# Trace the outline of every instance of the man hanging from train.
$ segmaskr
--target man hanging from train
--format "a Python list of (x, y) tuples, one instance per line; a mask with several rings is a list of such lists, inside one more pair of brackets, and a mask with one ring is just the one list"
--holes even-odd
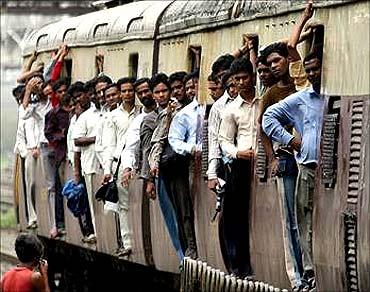
[[(293, 80), (289, 74), (289, 63), (288, 58), (289, 56), (287, 44), (280, 42), (269, 45), (260, 53), (265, 56), (268, 64), (277, 82), (266, 91), (260, 104), (259, 115), (258, 119), (259, 125), (259, 132), (267, 157), (271, 177), (277, 175), (278, 194), (280, 198), (282, 219), (286, 270), (292, 287), (297, 287), (301, 285), (300, 280), (302, 272), (301, 252), (298, 237), (298, 229), (295, 218), (296, 216), (294, 206), (295, 206), (294, 197), (296, 181), (298, 170), (295, 160), (292, 148), (275, 142), (273, 146), (270, 140), (262, 130), (261, 124), (263, 114), (268, 107), (277, 102), (296, 92)], [(292, 132), (291, 126), (288, 131)]]
[[(176, 154), (172, 149), (168, 141), (168, 133), (171, 122), (174, 115), (191, 101), (185, 94), (183, 78), (185, 72), (174, 72), (167, 81), (167, 79), (152, 78), (153, 95), (156, 96), (162, 91), (166, 98), (167, 106), (160, 111), (157, 118), (154, 131), (150, 142), (152, 146), (148, 157), (148, 161), (151, 171), (151, 175), (155, 180), (157, 193), (160, 205), (172, 243), (177, 253), (179, 259), (181, 262), (188, 247), (184, 221), (184, 210), (186, 210), (183, 200), (189, 199), (189, 186), (188, 163), (187, 159)], [(176, 100), (169, 101), (171, 94)], [(162, 102), (162, 107), (166, 103)]]
[[(314, 267), (313, 262), (312, 243), (313, 198), (315, 187), (315, 180), (319, 159), (320, 140), (325, 104), (324, 98), (320, 95), (321, 73), (321, 54), (317, 52), (311, 52), (304, 59), (304, 67), (312, 87), (303, 90), (291, 95), (278, 103), (268, 108), (264, 114), (262, 124), (264, 132), (274, 140), (291, 147), (296, 151), (296, 158), (299, 168), (299, 172), (297, 181), (296, 196), (297, 219), (299, 232), (299, 239), (301, 244), (303, 256), (302, 258), (304, 271), (303, 275), (302, 284), (303, 288), (314, 291), (316, 286)], [(292, 125), (297, 132), (297, 135), (293, 135), (286, 130), (286, 125)]]
[[(69, 88), (67, 94), (71, 96), (73, 108), (67, 135), (67, 158), (70, 166), (73, 171), (75, 183), (79, 183), (83, 179), (81, 165), (81, 148), (74, 145), (73, 133), (77, 120), (81, 114), (90, 108), (92, 100), (95, 100), (95, 84), (94, 80), (88, 80), (85, 84), (79, 81), (72, 84)], [(92, 221), (90, 207), (88, 207), (85, 214), (82, 214), (77, 217), (83, 238), (82, 241), (89, 244), (93, 244), (96, 243), (96, 237)]]
[[(188, 173), (189, 169), (188, 159), (190, 161), (192, 172), (194, 172), (195, 159), (200, 160), (201, 156), (203, 123), (205, 111), (205, 106), (199, 103), (198, 98), (198, 73), (191, 73), (184, 78), (186, 93), (192, 92), (194, 94), (193, 101), (178, 112), (174, 117), (169, 128), (168, 139), (170, 145), (173, 151), (182, 156), (180, 156), (185, 162), (181, 167), (184, 172), (184, 175)], [(183, 191), (181, 198), (181, 205), (179, 208), (181, 211), (181, 219), (183, 223), (186, 246), (185, 256), (188, 256), (192, 258), (198, 258), (194, 225), (194, 219), (193, 200), (191, 196), (191, 192)], [(189, 178), (188, 174), (184, 179), (183, 184), (184, 190), (188, 190)], [(195, 196), (195, 191), (192, 189), (192, 195)]]
[(219, 134), (219, 141), (223, 152), (230, 162), (227, 165), (227, 194), (224, 199), (223, 217), (224, 217), (226, 237), (229, 245), (228, 250), (230, 254), (229, 258), (231, 269), (236, 275), (245, 277), (252, 275), (252, 268), (250, 263), (249, 244), (249, 204), (253, 172), (257, 133), (257, 114), (260, 98), (256, 96), (255, 87), (255, 77), (251, 62), (245, 58), (239, 58), (232, 63), (230, 71), (233, 76), (238, 88), (239, 94), (226, 108), (221, 122)]
[[(41, 151), (40, 148), (47, 146), (47, 141), (44, 135), (44, 130), (45, 114), (51, 109), (51, 105), (47, 97), (42, 92), (42, 88), (44, 81), (43, 77), (40, 73), (36, 73), (26, 84), (24, 97), (22, 103), (23, 109), (22, 118), (26, 121), (24, 121), (26, 144), (27, 149), (29, 150), (25, 160), (27, 205), (29, 220), (27, 228), (36, 228), (37, 226), (36, 204), (35, 203), (38, 199), (39, 194), (36, 192), (40, 190), (37, 178), (37, 172), (43, 170), (42, 161), (40, 155)], [(50, 224), (52, 225), (54, 205), (54, 201), (51, 201), (51, 191), (54, 186), (49, 175), (47, 180), (49, 207), (49, 219), (51, 220)]]
[[(100, 147), (101, 131), (99, 131), (104, 115), (103, 106), (105, 102), (104, 99), (104, 95), (101, 89), (96, 87), (100, 84), (105, 83), (104, 87), (111, 83), (112, 83), (109, 77), (105, 76), (106, 80), (100, 80), (101, 76), (96, 79), (95, 87), (97, 95), (95, 100), (93, 100), (94, 106), (90, 105), (90, 107), (80, 115), (75, 124), (72, 137), (76, 146), (80, 147), (81, 151), (81, 168), (85, 181), (92, 221), (96, 233), (96, 226), (94, 202), (95, 200), (94, 195), (98, 187), (98, 175), (101, 174), (101, 166), (98, 155), (101, 154), (101, 149), (96, 149), (99, 145)], [(80, 181), (81, 173), (76, 173), (75, 175), (76, 181)], [(81, 95), (86, 95), (86, 91), (83, 87), (83, 92), (77, 92)]]
[[(123, 148), (125, 144), (125, 135), (129, 126), (135, 117), (141, 113), (141, 106), (135, 104), (134, 78), (125, 77), (118, 80), (116, 85), (106, 88), (104, 92), (108, 104), (110, 99), (120, 97), (121, 101), (119, 106), (111, 112), (109, 119), (103, 133), (104, 161), (103, 167), (104, 169), (104, 174), (103, 183), (106, 183), (110, 181), (118, 166), (118, 161)], [(119, 168), (119, 173), (117, 186), (119, 199), (119, 208), (118, 212), (119, 220), (120, 238), (118, 241), (118, 248), (115, 254), (119, 257), (123, 257), (131, 253), (132, 249), (131, 231), (130, 231), (128, 223), (128, 216), (129, 198), (128, 189), (123, 187), (121, 183), (122, 175), (122, 168)]]
[[(312, 15), (312, 6), (308, 5), (301, 18), (294, 27), (292, 34), (288, 42), (280, 42), (272, 44), (266, 47), (261, 53), (270, 69), (277, 83), (270, 87), (263, 96), (263, 100), (260, 105), (260, 111), (258, 120), (259, 126), (259, 132), (268, 160), (270, 175), (273, 176), (278, 175), (277, 182), (281, 205), (281, 210), (283, 233), (286, 270), (293, 289), (298, 289), (302, 285), (301, 280), (303, 270), (298, 232), (298, 227), (296, 222), (295, 199), (295, 192), (298, 170), (294, 156), (293, 149), (289, 146), (283, 145), (277, 142), (272, 143), (263, 131), (261, 126), (263, 114), (268, 107), (296, 92), (297, 84), (302, 83), (302, 79), (308, 79), (298, 76), (291, 78), (289, 68), (291, 63), (301, 62), (300, 56), (296, 48), (298, 42), (300, 37), (302, 28)], [(285, 128), (292, 134), (292, 126)]]

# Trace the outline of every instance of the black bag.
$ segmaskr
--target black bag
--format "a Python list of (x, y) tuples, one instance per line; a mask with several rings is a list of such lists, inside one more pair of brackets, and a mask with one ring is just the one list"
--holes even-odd
[(119, 199), (118, 196), (118, 192), (117, 183), (118, 173), (121, 161), (121, 157), (118, 162), (114, 176), (113, 175), (113, 180), (109, 182), (102, 185), (97, 191), (95, 195), (95, 198), (99, 201), (104, 201), (102, 202), (108, 201), (113, 203), (117, 203)]
[(166, 140), (164, 144), (164, 147), (163, 151), (161, 155), (160, 162), (160, 166), (162, 166), (164, 167), (172, 163), (176, 162), (177, 158), (178, 160), (178, 155), (172, 148), (169, 143), (167, 139)]

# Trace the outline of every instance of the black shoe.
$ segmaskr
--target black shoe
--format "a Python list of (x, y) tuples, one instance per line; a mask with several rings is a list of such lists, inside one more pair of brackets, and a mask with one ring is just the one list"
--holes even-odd
[(36, 229), (37, 227), (37, 221), (32, 221), (31, 223), (27, 225), (26, 229)]
[(95, 244), (97, 240), (96, 237), (96, 235), (95, 234), (91, 234), (89, 235), (84, 237), (82, 240), (84, 243), (93, 244)]
[(118, 249), (115, 253), (116, 256), (120, 258), (127, 258), (132, 254), (132, 250), (131, 248), (127, 248), (127, 249), (123, 247), (122, 247)]

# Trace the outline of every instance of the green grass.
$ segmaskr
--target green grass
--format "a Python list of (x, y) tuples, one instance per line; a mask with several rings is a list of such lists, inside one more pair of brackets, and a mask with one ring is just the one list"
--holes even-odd
[(12, 228), (16, 228), (16, 221), (15, 212), (13, 208), (11, 208), (2, 213), (1, 211), (0, 218), (0, 227), (1, 229)]

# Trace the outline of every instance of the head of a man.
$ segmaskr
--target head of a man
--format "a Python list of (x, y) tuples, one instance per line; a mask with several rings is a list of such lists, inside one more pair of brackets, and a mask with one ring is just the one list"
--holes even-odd
[(23, 85), (19, 85), (14, 88), (13, 88), (12, 92), (13, 96), (15, 99), (17, 103), (17, 104), (21, 104), (22, 102), (25, 90), (25, 85), (21, 84)]
[(229, 69), (232, 63), (235, 59), (231, 54), (225, 54), (220, 56), (214, 61), (214, 62), (212, 65), (212, 73), (217, 77), (220, 79), (221, 79), (224, 72)]
[(169, 82), (171, 86), (171, 96), (176, 99), (179, 103), (183, 103), (185, 101), (186, 97), (185, 90), (184, 79), (187, 74), (185, 71), (179, 71), (174, 73), (169, 76)]
[(118, 84), (114, 83), (111, 84), (104, 88), (104, 94), (106, 103), (105, 103), (107, 107), (109, 110), (110, 111), (114, 110), (117, 106), (118, 102), (120, 98), (120, 93)]
[(152, 92), (149, 85), (151, 79), (147, 78), (141, 78), (137, 80), (136, 80), (134, 84), (134, 88), (137, 97), (140, 101), (146, 108), (151, 107), (155, 105), (155, 101), (154, 101)]
[(118, 80), (117, 83), (120, 93), (120, 103), (121, 101), (124, 103), (132, 105), (135, 103), (135, 93), (134, 84), (136, 80), (135, 78), (131, 77), (125, 77)]
[(221, 83), (221, 80), (214, 74), (212, 74), (208, 76), (207, 81), (207, 86), (209, 93), (209, 94), (214, 101), (218, 100), (223, 94), (224, 93), (224, 89)]
[(268, 65), (267, 63), (266, 56), (262, 55), (260, 55), (257, 59), (256, 63), (257, 67), (257, 71), (258, 77), (265, 88), (269, 88), (270, 87), (276, 83), (276, 79), (272, 73), (271, 69)]
[(253, 67), (251, 63), (248, 59), (242, 57), (237, 59), (232, 63), (232, 64), (230, 68), (230, 72), (233, 76), (234, 79), (236, 83), (237, 88), (239, 92), (242, 96), (248, 92), (250, 92), (254, 89), (255, 79), (253, 71)]
[(66, 79), (59, 79), (53, 86), (52, 88), (55, 93), (56, 96), (59, 101), (60, 101), (63, 96), (67, 93), (67, 90), (69, 86), (70, 82)]
[(320, 53), (316, 52), (311, 52), (305, 57), (303, 62), (305, 71), (308, 79), (312, 85), (314, 90), (318, 93), (320, 92), (321, 82), (321, 71), (322, 57)]
[(171, 89), (169, 81), (167, 75), (163, 73), (161, 73), (154, 75), (150, 80), (150, 87), (152, 91), (153, 95), (153, 97), (159, 107), (163, 109), (167, 107), (171, 94)]
[(270, 45), (265, 48), (262, 53), (266, 58), (267, 65), (270, 67), (272, 73), (277, 80), (280, 80), (289, 75), (289, 64), (288, 55), (289, 57), (288, 49), (286, 44), (281, 42), (277, 42)]
[(67, 93), (68, 94), (72, 97), (73, 101), (73, 103), (80, 106), (82, 110), (87, 110), (90, 106), (90, 100), (87, 94), (87, 88), (86, 88), (84, 83), (80, 81), (77, 81), (70, 86)]
[(60, 101), (60, 105), (65, 111), (70, 112), (73, 110), (73, 105), (72, 98), (68, 93), (66, 94), (62, 97)]
[(187, 99), (192, 100), (196, 97), (198, 93), (198, 89), (199, 73), (198, 71), (195, 71), (185, 76), (184, 80), (185, 88), (185, 92)]
[(34, 85), (32, 89), (32, 93), (35, 94), (42, 96), (42, 91), (44, 82), (44, 78), (42, 74), (38, 72), (35, 72), (35, 73), (31, 75), (27, 81), (27, 83), (31, 81), (31, 79), (34, 84)]
[(97, 102), (96, 105), (98, 105), (97, 108), (101, 107), (97, 104), (103, 105), (105, 104), (104, 93), (104, 89), (110, 84), (112, 84), (112, 82), (111, 78), (105, 75), (100, 75), (102, 76), (98, 76), (95, 80), (95, 89)]
[(43, 254), (44, 248), (41, 242), (36, 235), (29, 233), (22, 233), (17, 236), (15, 243), (15, 251), (20, 262), (23, 263), (30, 264), (36, 266), (39, 262)]
[(225, 90), (227, 91), (228, 95), (232, 98), (236, 98), (238, 94), (238, 91), (235, 80), (233, 76), (230, 71), (231, 70), (226, 70), (222, 76), (221, 82), (224, 89)]

